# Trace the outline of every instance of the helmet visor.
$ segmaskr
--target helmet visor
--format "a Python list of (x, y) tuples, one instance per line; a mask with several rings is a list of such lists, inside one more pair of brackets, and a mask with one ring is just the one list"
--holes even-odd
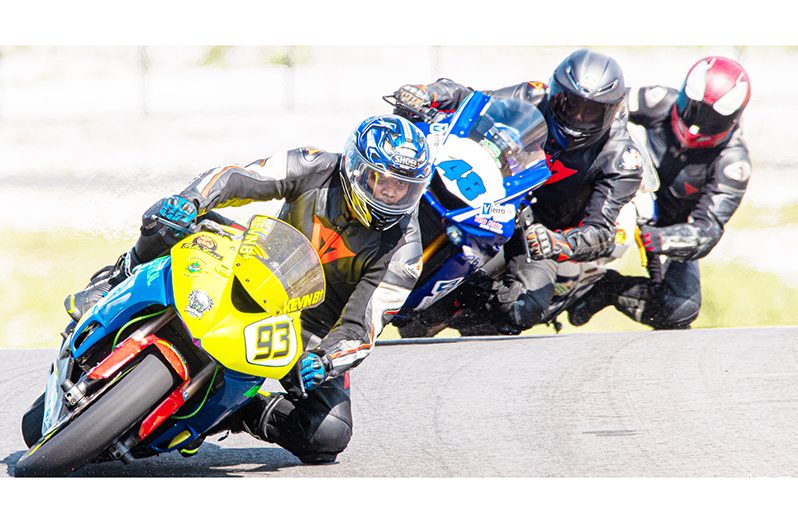
[(553, 114), (560, 124), (576, 131), (591, 133), (599, 131), (609, 127), (615, 115), (618, 104), (608, 104), (584, 98), (561, 87), (555, 80), (549, 88), (549, 98)]
[(691, 99), (683, 91), (677, 99), (676, 106), (677, 114), (684, 124), (687, 130), (694, 126), (698, 129), (691, 130), (692, 134), (712, 135), (728, 131), (732, 126), (740, 111), (737, 111), (727, 116), (722, 115), (716, 111), (713, 107), (703, 101)]
[(346, 148), (344, 160), (345, 173), (351, 183), (353, 190), (376, 210), (387, 215), (402, 215), (410, 212), (415, 208), (426, 189), (429, 180), (428, 176), (418, 179), (410, 178), (397, 173), (393, 173), (383, 168), (378, 168), (366, 161), (353, 144)]

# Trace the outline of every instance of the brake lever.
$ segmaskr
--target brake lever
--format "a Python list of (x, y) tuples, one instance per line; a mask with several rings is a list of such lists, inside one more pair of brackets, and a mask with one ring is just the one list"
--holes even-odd
[(194, 234), (197, 230), (191, 230), (197, 228), (193, 223), (191, 228), (186, 228), (179, 225), (169, 220), (165, 219), (158, 215), (151, 215), (150, 218), (178, 232), (180, 232), (186, 235)]
[(220, 224), (211, 220), (205, 220), (198, 223), (195, 227), (196, 231), (205, 230), (219, 235), (229, 239), (236, 239), (235, 235), (232, 234), (224, 230)]

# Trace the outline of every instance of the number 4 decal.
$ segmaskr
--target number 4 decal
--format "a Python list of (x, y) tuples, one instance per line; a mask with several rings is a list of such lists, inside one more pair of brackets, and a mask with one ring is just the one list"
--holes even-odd
[(470, 201), (487, 192), (481, 177), (477, 173), (473, 171), (471, 166), (463, 160), (448, 160), (439, 163), (438, 166), (442, 171), (443, 176), (448, 179), (456, 182), (458, 188), (464, 197)]
[(297, 340), (293, 322), (288, 316), (283, 316), (266, 320), (247, 326), (244, 331), (246, 345), (247, 361), (252, 364), (266, 366), (279, 366), (287, 364), (294, 356), (297, 350)]

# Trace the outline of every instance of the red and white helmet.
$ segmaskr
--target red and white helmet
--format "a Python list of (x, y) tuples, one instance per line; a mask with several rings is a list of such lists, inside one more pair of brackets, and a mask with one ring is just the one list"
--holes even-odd
[(741, 65), (730, 59), (718, 56), (712, 56), (703, 59), (694, 64), (688, 73), (683, 86), (673, 107), (671, 118), (673, 131), (683, 146), (690, 148), (708, 148), (720, 145), (730, 136), (750, 98), (751, 91), (749, 77)]

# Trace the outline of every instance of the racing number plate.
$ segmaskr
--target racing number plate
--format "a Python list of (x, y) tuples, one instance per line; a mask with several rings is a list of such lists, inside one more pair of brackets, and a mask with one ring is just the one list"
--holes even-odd
[(250, 364), (273, 367), (279, 367), (289, 364), (297, 353), (297, 339), (293, 321), (291, 317), (285, 315), (267, 319), (247, 326), (244, 330), (244, 334), (246, 346), (247, 360)]

